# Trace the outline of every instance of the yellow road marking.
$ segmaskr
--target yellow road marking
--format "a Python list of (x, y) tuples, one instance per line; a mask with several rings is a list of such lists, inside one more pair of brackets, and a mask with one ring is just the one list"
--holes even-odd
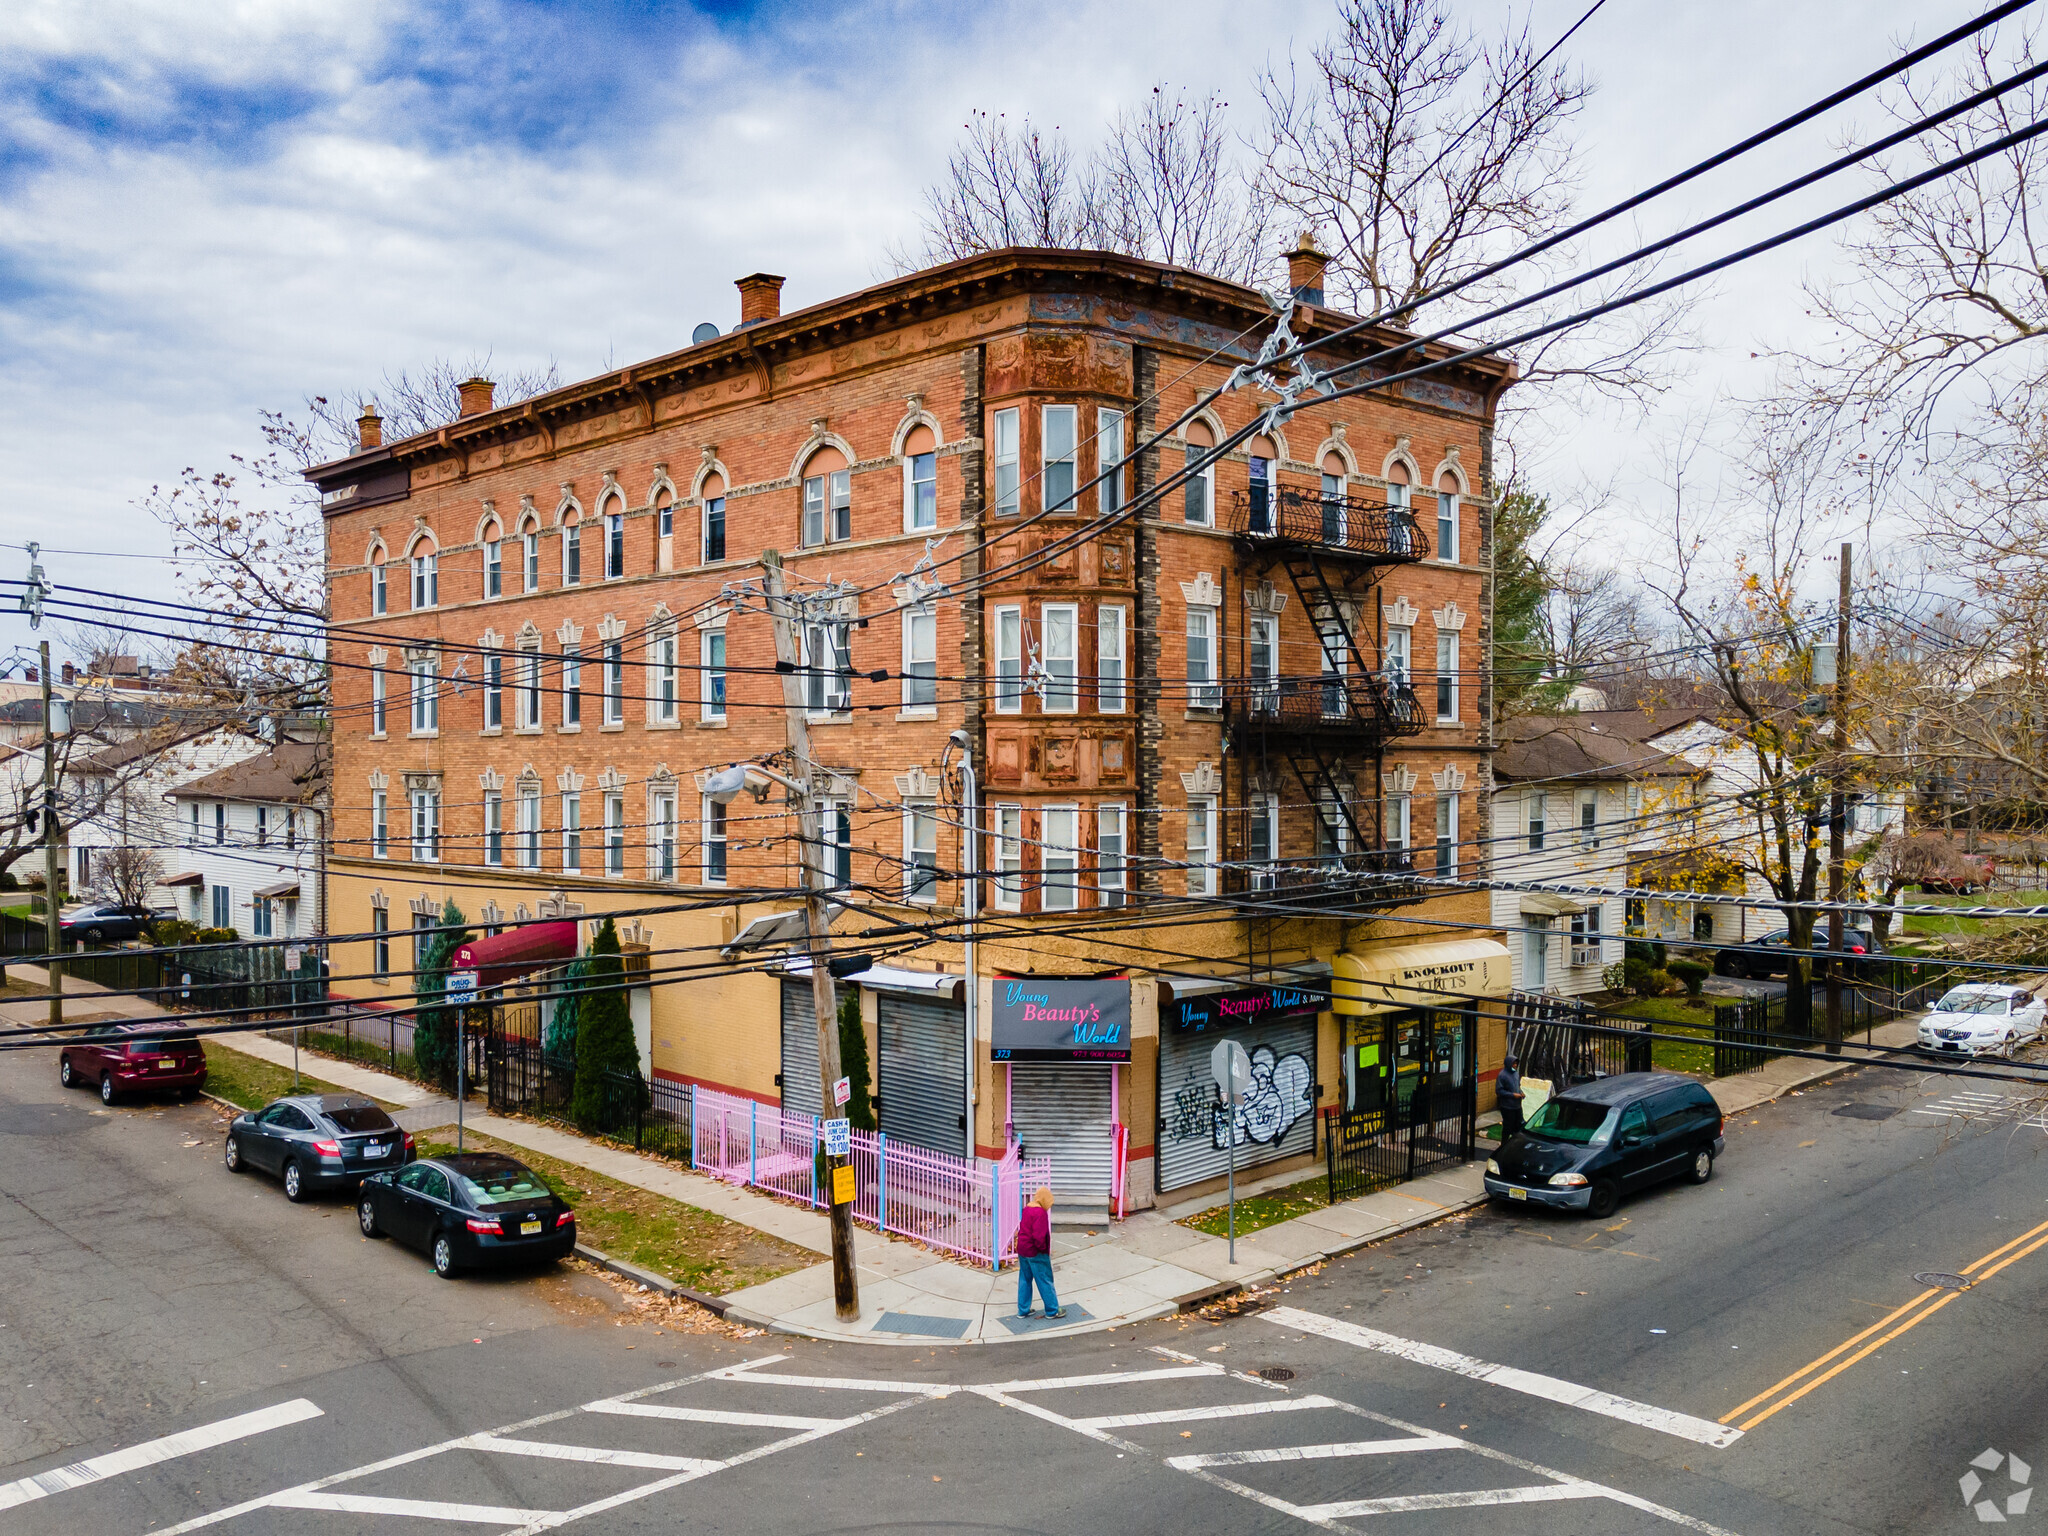
[[(1784, 1398), (1769, 1409), (1737, 1426), (1745, 1432), (1914, 1326), (1963, 1293), (1930, 1287), (1823, 1355), (1794, 1372), (1724, 1415), (1719, 1422), (1727, 1423), (1821, 1367), (1934, 1297), (1940, 1298), (1899, 1327)], [(1966, 1277), (1975, 1274), (1972, 1285), (2048, 1244), (2048, 1222), (2043, 1223), (1958, 1271)], [(2041, 1239), (2017, 1254), (2011, 1251), (2036, 1238)]]

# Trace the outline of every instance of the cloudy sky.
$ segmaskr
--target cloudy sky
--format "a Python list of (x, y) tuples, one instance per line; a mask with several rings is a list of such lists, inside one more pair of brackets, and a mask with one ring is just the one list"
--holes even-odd
[[(763, 268), (788, 274), (785, 307), (800, 307), (873, 281), (917, 231), (918, 201), (970, 109), (1028, 113), (1089, 142), (1106, 116), (1159, 81), (1224, 92), (1244, 109), (1255, 67), (1305, 50), (1332, 25), (1329, 0), (1122, 0), (1116, 4), (585, 4), (495, 0), (12, 0), (0, 28), (0, 546), (36, 538), (61, 551), (46, 561), (58, 582), (118, 591), (167, 592), (166, 535), (135, 503), (154, 483), (258, 449), (257, 410), (294, 407), (308, 394), (372, 386), (385, 371), (489, 354), (500, 371), (554, 360), (571, 379), (682, 345), (695, 322), (736, 320), (735, 276)], [(1713, 5), (1610, 0), (1569, 47), (1600, 87), (1582, 122), (1586, 207), (1623, 195), (1781, 115), (1982, 8), (1943, 0), (1729, 0)], [(1665, 422), (1761, 384), (1752, 352), (1801, 339), (1800, 279), (1829, 270), (1833, 250), (1820, 238), (1721, 281), (1698, 312), (1706, 351), (1664, 407)], [(1649, 498), (1658, 432), (1591, 423), (1543, 446), (1550, 474), (1619, 482)], [(1642, 216), (1658, 232), (1812, 163), (1858, 116), (1807, 131)], [(1583, 13), (1587, 0), (1532, 0), (1533, 33), (1554, 39)], [(1809, 212), (1847, 199), (1861, 183), (1843, 183), (1796, 206)], [(1498, 26), (1506, 6), (1468, 0), (1474, 25)], [(25, 625), (6, 615), (0, 650), (28, 639)], [(0, 573), (18, 575), (26, 555), (0, 547)]]

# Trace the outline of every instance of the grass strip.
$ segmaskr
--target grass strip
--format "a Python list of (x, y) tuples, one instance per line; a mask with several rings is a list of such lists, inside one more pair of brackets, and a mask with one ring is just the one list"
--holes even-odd
[[(206, 1091), (247, 1109), (256, 1109), (278, 1098), (295, 1093), (345, 1093), (353, 1091), (301, 1072), (296, 1090), (291, 1070), (211, 1041), (202, 1041), (207, 1061)], [(377, 1100), (388, 1111), (400, 1107), (392, 1102)]]
[[(695, 1289), (718, 1294), (754, 1285), (817, 1262), (817, 1255), (745, 1226), (592, 1171), (472, 1132), (465, 1135), (465, 1150), (502, 1152), (533, 1170), (556, 1193), (576, 1209), (579, 1241)], [(419, 1133), (416, 1146), (420, 1157), (440, 1157), (455, 1154), (453, 1125)]]
[[(1250, 1196), (1241, 1196), (1236, 1203), (1236, 1233), (1241, 1236), (1329, 1205), (1327, 1173), (1312, 1176), (1297, 1183)], [(1227, 1203), (1181, 1219), (1180, 1224), (1212, 1236), (1224, 1237), (1229, 1231), (1229, 1208)]]

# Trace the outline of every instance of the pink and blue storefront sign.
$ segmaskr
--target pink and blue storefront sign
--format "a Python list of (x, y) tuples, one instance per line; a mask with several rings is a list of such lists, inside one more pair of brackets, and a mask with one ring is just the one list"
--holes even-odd
[(994, 1061), (1119, 1063), (1131, 1060), (1130, 982), (1126, 977), (1077, 979), (998, 976), (994, 980), (991, 1019), (991, 1054)]

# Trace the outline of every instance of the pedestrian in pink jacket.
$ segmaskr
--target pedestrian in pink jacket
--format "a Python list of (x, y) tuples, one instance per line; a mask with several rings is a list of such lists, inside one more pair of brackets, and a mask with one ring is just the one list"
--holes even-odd
[(1047, 1318), (1059, 1318), (1065, 1315), (1054, 1288), (1050, 1248), (1049, 1212), (1053, 1204), (1052, 1190), (1040, 1187), (1021, 1211), (1016, 1248), (1019, 1256), (1018, 1311), (1019, 1318), (1031, 1316), (1032, 1286), (1036, 1285)]

